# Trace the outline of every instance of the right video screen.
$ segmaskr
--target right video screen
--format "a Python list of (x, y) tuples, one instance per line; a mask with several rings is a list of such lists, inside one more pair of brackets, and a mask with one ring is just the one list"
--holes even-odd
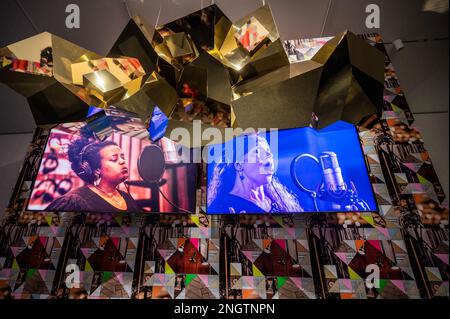
[(378, 208), (370, 181), (356, 126), (340, 121), (320, 130), (316, 130), (310, 127), (273, 131), (243, 134), (224, 143), (209, 146), (207, 150), (207, 205), (206, 210), (208, 214), (245, 214), (272, 213), (276, 214), (316, 212), (377, 212)]

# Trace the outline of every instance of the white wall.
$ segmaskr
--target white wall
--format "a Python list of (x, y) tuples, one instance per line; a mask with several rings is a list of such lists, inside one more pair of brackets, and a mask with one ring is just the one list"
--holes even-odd
[(415, 114), (415, 121), (413, 125), (421, 132), (425, 147), (429, 153), (432, 162), (448, 200), (449, 192), (449, 113), (431, 113), (429, 114)]
[(0, 150), (1, 148), (0, 157), (0, 217), (3, 213), (3, 209), (7, 204), (8, 202), (20, 171), (21, 166), (24, 160), (28, 145), (32, 138), (33, 134), (13, 134), (9, 135), (0, 135)]
[(399, 78), (399, 82), (404, 90), (407, 101), (413, 113), (436, 112), (449, 111), (449, 96), (448, 92), (449, 78), (449, 43), (448, 40), (434, 41), (410, 43), (405, 43), (405, 48), (397, 53), (392, 45), (386, 45), (387, 50)]

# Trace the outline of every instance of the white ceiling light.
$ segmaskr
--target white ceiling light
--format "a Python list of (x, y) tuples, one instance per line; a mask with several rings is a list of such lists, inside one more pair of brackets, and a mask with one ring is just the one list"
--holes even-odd
[(394, 47), (397, 51), (401, 51), (404, 47), (404, 45), (401, 39), (397, 39), (392, 42), (392, 43)]

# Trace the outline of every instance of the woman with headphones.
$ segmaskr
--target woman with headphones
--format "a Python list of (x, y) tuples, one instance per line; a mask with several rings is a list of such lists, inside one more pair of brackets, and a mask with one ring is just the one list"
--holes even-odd
[(72, 169), (85, 183), (85, 185), (66, 194), (58, 198), (48, 205), (45, 211), (72, 211), (95, 212), (115, 212), (119, 211), (138, 212), (141, 210), (131, 195), (116, 188), (129, 177), (127, 162), (121, 148), (115, 143), (111, 141), (92, 141), (85, 138), (81, 138), (72, 142), (69, 146), (68, 151), (68, 156)]

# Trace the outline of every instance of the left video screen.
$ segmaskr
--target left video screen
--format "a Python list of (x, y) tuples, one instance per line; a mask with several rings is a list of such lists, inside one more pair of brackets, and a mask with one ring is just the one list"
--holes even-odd
[(31, 211), (76, 212), (99, 212), (112, 213), (116, 212), (181, 213), (194, 213), (196, 205), (196, 191), (198, 167), (195, 163), (183, 163), (178, 156), (175, 143), (169, 139), (163, 138), (153, 144), (148, 138), (140, 138), (116, 131), (103, 140), (93, 138), (84, 122), (62, 124), (52, 129), (49, 135), (36, 178), (33, 183), (27, 209)]

